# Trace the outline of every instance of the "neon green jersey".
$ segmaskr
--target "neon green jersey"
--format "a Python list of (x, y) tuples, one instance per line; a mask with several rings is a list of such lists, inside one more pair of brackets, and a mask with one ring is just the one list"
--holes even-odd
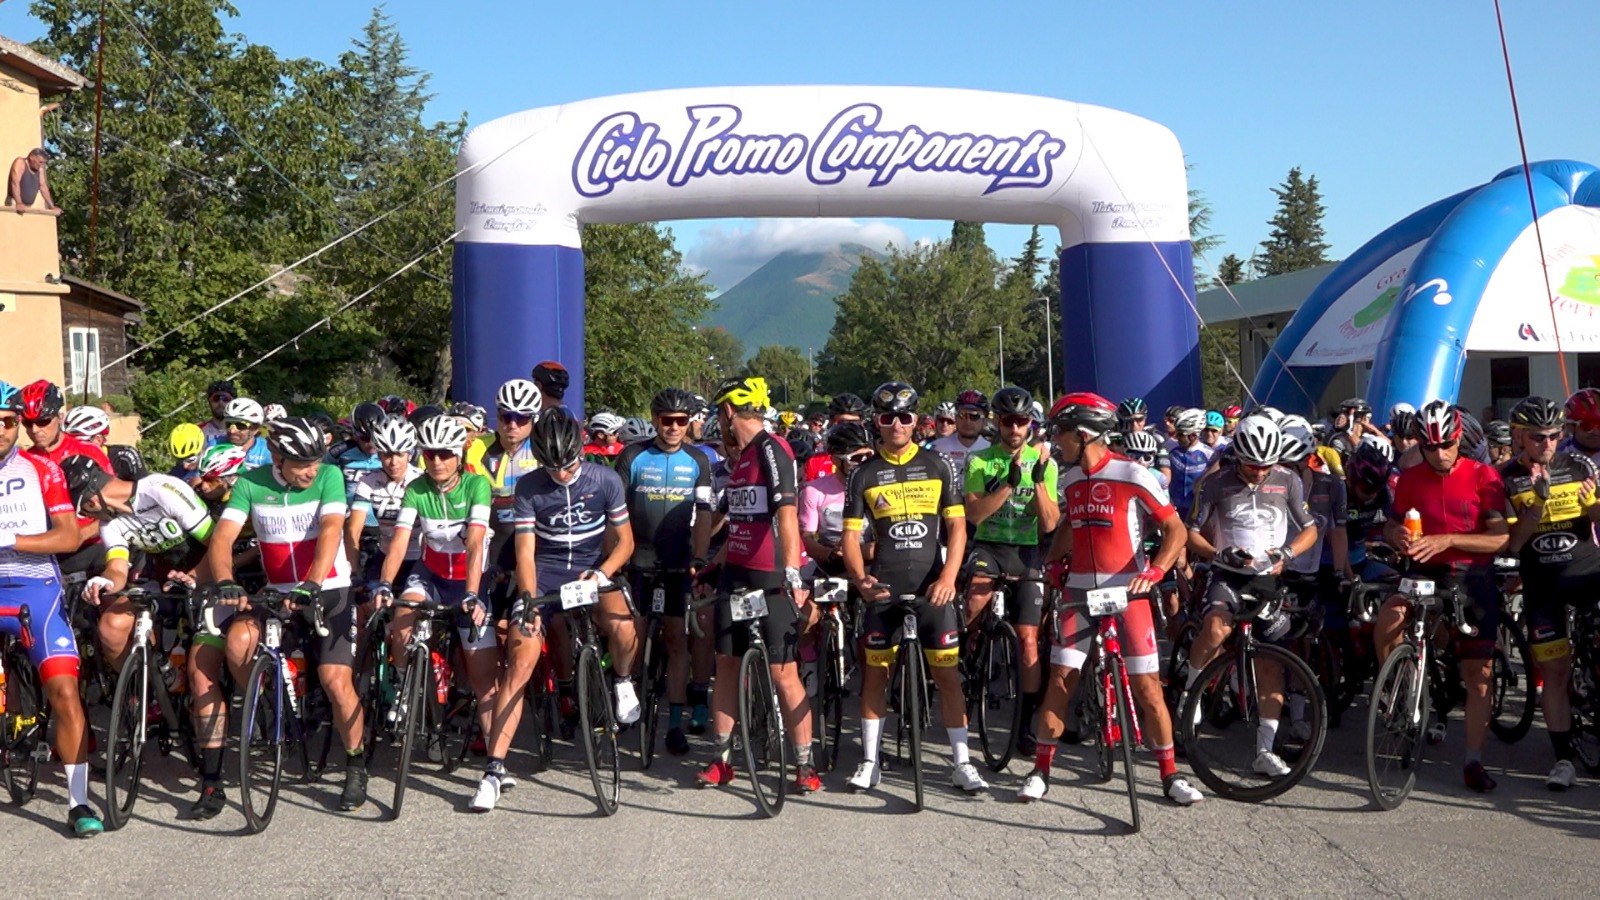
[[(1043, 455), (1037, 447), (1025, 446), (1020, 455), (1023, 472), (1022, 481), (999, 510), (978, 525), (975, 539), (981, 542), (1033, 546), (1039, 543), (1038, 517), (1025, 511), (1034, 498), (1036, 486), (1032, 479), (1033, 468)], [(1006, 482), (1012, 461), (1012, 452), (997, 444), (967, 458), (965, 490), (967, 494), (987, 494), (995, 492)], [(1046, 459), (1047, 469), (1043, 486), (1051, 497), (1057, 496), (1057, 468), (1054, 460)]]

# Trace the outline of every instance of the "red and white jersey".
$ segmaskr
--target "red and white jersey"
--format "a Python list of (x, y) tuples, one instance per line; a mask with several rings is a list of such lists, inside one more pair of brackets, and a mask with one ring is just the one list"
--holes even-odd
[(1069, 588), (1084, 589), (1126, 585), (1148, 565), (1143, 552), (1145, 518), (1160, 522), (1177, 512), (1150, 469), (1118, 454), (1108, 454), (1094, 470), (1074, 465), (1063, 475), (1063, 515), (1072, 531), (1072, 551), (1067, 583)]
[[(35, 536), (45, 534), (51, 527), (51, 515), (74, 512), (63, 473), (57, 464), (46, 457), (14, 449), (0, 464), (0, 534)], [(53, 555), (0, 549), (0, 578), (44, 579), (61, 577)]]

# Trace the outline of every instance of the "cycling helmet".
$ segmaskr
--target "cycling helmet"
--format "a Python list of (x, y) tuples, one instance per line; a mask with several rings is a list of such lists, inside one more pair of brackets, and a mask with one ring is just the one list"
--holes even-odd
[(322, 420), (327, 416), (320, 417), (313, 415), (306, 417), (335, 436), (337, 440), (348, 443), (356, 438), (350, 418), (342, 418), (330, 426)]
[(1488, 442), (1483, 428), (1478, 419), (1466, 409), (1458, 405), (1455, 408), (1461, 420), (1461, 455), (1479, 462), (1488, 462)]
[(275, 453), (287, 459), (302, 462), (322, 459), (327, 452), (322, 428), (304, 417), (289, 417), (273, 423), (268, 440), (270, 449)]
[(247, 398), (236, 398), (227, 404), (224, 415), (225, 420), (242, 421), (259, 426), (265, 422), (264, 411), (257, 401)]
[(264, 406), (263, 410), (264, 422), (270, 423), (286, 417), (288, 414), (286, 409), (283, 405), (276, 403), (271, 403)]
[(350, 420), (351, 426), (357, 437), (363, 440), (371, 440), (373, 430), (388, 418), (389, 414), (382, 405), (371, 402), (364, 402), (357, 405), (352, 412)]
[(219, 444), (210, 448), (202, 455), (198, 465), (198, 472), (202, 477), (221, 478), (238, 475), (243, 470), (248, 453), (244, 448), (229, 444)]
[(1010, 386), (1001, 389), (994, 395), (991, 406), (993, 413), (997, 416), (1031, 416), (1032, 412), (1033, 399), (1030, 393), (1024, 389), (1014, 386)]
[(799, 414), (795, 412), (786, 410), (779, 413), (777, 417), (779, 425), (786, 431), (793, 429), (800, 420)]
[(1426, 443), (1439, 444), (1455, 441), (1461, 438), (1463, 430), (1462, 416), (1456, 407), (1442, 400), (1435, 400), (1425, 405), (1418, 414), (1417, 433), (1419, 439)]
[(1294, 414), (1287, 415), (1278, 423), (1280, 431), (1285, 431), (1290, 428), (1296, 426), (1303, 427), (1315, 437), (1317, 433), (1315, 427), (1304, 417)]
[(1283, 434), (1278, 425), (1263, 415), (1247, 416), (1240, 421), (1233, 436), (1232, 448), (1235, 458), (1244, 465), (1259, 466), (1269, 466), (1277, 464), (1281, 458), (1283, 447)]
[(970, 389), (961, 392), (955, 400), (955, 404), (958, 409), (967, 408), (977, 409), (985, 413), (989, 413), (990, 405), (987, 396), (981, 391)]
[(437, 415), (426, 420), (420, 427), (416, 428), (416, 444), (426, 450), (438, 450), (462, 453), (469, 438), (467, 428), (456, 418), (443, 415)]
[(1211, 410), (1205, 413), (1205, 428), (1219, 430), (1225, 428), (1226, 424), (1221, 411)]
[(678, 388), (668, 388), (659, 392), (651, 399), (650, 410), (652, 415), (672, 413), (680, 413), (693, 415), (699, 412), (703, 404), (697, 397), (686, 390)]
[(502, 384), (496, 395), (496, 409), (520, 415), (533, 416), (539, 412), (542, 400), (538, 387), (532, 381), (524, 379), (511, 379)]
[(905, 382), (891, 381), (883, 384), (874, 390), (872, 403), (874, 411), (881, 414), (888, 414), (917, 411), (919, 396), (916, 390)]
[(865, 426), (859, 422), (841, 422), (831, 427), (825, 434), (827, 452), (831, 455), (846, 456), (873, 445)]
[(1170, 420), (1176, 419), (1176, 417), (1188, 408), (1181, 405), (1171, 405), (1165, 411), (1164, 418)]
[(531, 449), (541, 464), (548, 467), (565, 468), (581, 458), (583, 443), (581, 432), (577, 422), (568, 415), (542, 416), (536, 424), (531, 437)]
[(829, 416), (850, 415), (860, 418), (865, 418), (870, 412), (868, 405), (856, 394), (847, 392), (834, 395), (828, 404), (827, 411)]
[(233, 380), (221, 379), (211, 383), (206, 392), (207, 399), (220, 395), (227, 396), (230, 400), (235, 397), (237, 393)]
[(1177, 415), (1174, 420), (1176, 434), (1198, 434), (1205, 427), (1205, 413), (1198, 409), (1186, 409)]
[(1092, 440), (1113, 431), (1117, 425), (1117, 407), (1103, 397), (1090, 392), (1077, 392), (1063, 395), (1050, 410), (1050, 419), (1058, 429), (1075, 429)]
[(143, 478), (150, 473), (146, 464), (137, 448), (129, 445), (111, 445), (106, 448), (108, 459), (111, 464), (114, 475), (119, 479), (132, 482)]
[(23, 417), (30, 419), (50, 419), (60, 414), (65, 403), (60, 388), (47, 380), (41, 379), (24, 387), (21, 392), (22, 408), (21, 413)]
[(1389, 427), (1390, 436), (1395, 439), (1404, 438), (1415, 438), (1417, 433), (1418, 417), (1415, 411), (1400, 410), (1391, 416)]
[(816, 453), (820, 439), (816, 434), (803, 427), (797, 427), (790, 430), (786, 436), (786, 440), (790, 447), (797, 464), (803, 465)]
[(487, 427), (487, 413), (483, 408), (468, 402), (461, 401), (453, 404), (448, 411), (448, 414), (458, 418), (467, 420), (470, 429), (476, 431), (484, 431)]
[(375, 450), (380, 453), (410, 453), (415, 450), (418, 444), (417, 430), (408, 420), (398, 417), (388, 417), (383, 421), (372, 430), (371, 441)]
[(1388, 441), (1378, 436), (1369, 433), (1362, 436), (1357, 445), (1370, 445), (1375, 447), (1384, 458), (1390, 462), (1394, 461), (1394, 450), (1392, 444)]
[(1592, 388), (1584, 388), (1571, 395), (1566, 401), (1564, 410), (1566, 421), (1574, 424), (1600, 427), (1600, 389)]
[[(1560, 428), (1563, 422), (1563, 411), (1552, 400), (1539, 396), (1530, 396), (1518, 403), (1511, 411), (1509, 426), (1530, 429), (1553, 429)], [(1509, 442), (1509, 428), (1508, 426), (1505, 444)], [(1491, 431), (1496, 423), (1491, 423)]]
[(531, 370), (530, 378), (540, 389), (544, 393), (556, 399), (564, 399), (564, 394), (570, 385), (570, 375), (563, 365), (555, 361), (545, 361), (538, 364)]
[(600, 411), (590, 417), (587, 428), (591, 434), (603, 433), (618, 434), (626, 424), (622, 417), (610, 412)]
[(764, 413), (770, 406), (770, 400), (767, 384), (764, 378), (751, 376), (726, 379), (718, 388), (715, 394), (715, 401), (719, 406), (726, 403), (739, 412), (757, 412)]
[(955, 404), (949, 401), (944, 401), (937, 404), (933, 412), (934, 419), (942, 418), (951, 420), (955, 420), (957, 416), (957, 410)]
[(378, 400), (377, 405), (388, 415), (408, 416), (416, 407), (414, 403), (397, 395), (388, 395)]
[(175, 427), (169, 435), (169, 449), (173, 457), (179, 460), (186, 460), (200, 455), (206, 446), (206, 437), (200, 426), (190, 423), (184, 423)]
[(110, 482), (111, 477), (93, 458), (83, 455), (72, 455), (64, 458), (59, 465), (65, 478), (67, 488), (75, 509), (80, 509), (83, 498), (91, 494), (97, 494)]
[(720, 425), (716, 417), (712, 417), (707, 419), (702, 429), (700, 441), (701, 444), (718, 445), (720, 441)]
[(8, 410), (21, 414), (23, 407), (21, 393), (18, 389), (6, 382), (0, 380), (0, 409)]
[(1033, 400), (1029, 406), (1029, 414), (1036, 426), (1042, 426), (1045, 419), (1045, 411), (1042, 403), (1037, 400)]
[(1118, 406), (1118, 415), (1125, 420), (1148, 416), (1148, 405), (1142, 397), (1130, 397), (1123, 400)]
[(1245, 413), (1245, 417), (1258, 416), (1264, 416), (1275, 424), (1281, 424), (1286, 415), (1274, 407), (1264, 405), (1255, 407)]
[(1490, 421), (1484, 429), (1486, 439), (1489, 444), (1496, 446), (1510, 446), (1512, 439), (1512, 428), (1508, 422), (1499, 419)]
[(1379, 487), (1388, 479), (1391, 462), (1374, 444), (1359, 443), (1345, 461), (1344, 466), (1347, 477), (1353, 482), (1358, 482), (1373, 490)]
[(1299, 417), (1288, 417), (1280, 428), (1281, 440), (1279, 459), (1284, 462), (1298, 464), (1311, 456), (1317, 444), (1308, 422)]
[(1415, 407), (1403, 400), (1392, 405), (1389, 411), (1389, 419), (1392, 424), (1395, 418), (1403, 413), (1415, 415), (1416, 411)]
[(1363, 415), (1369, 415), (1373, 410), (1364, 398), (1354, 397), (1344, 400), (1339, 407), (1340, 411), (1351, 413), (1358, 416)]
[(653, 425), (636, 416), (627, 417), (618, 433), (618, 438), (624, 443), (635, 443), (655, 438), (656, 430)]
[(420, 429), (425, 423), (439, 417), (447, 417), (443, 408), (434, 404), (427, 404), (416, 407), (406, 418), (413, 426)]
[(710, 404), (704, 396), (697, 393), (691, 394), (693, 405), (691, 411), (692, 415), (705, 416), (710, 410)]
[(64, 423), (64, 430), (68, 433), (84, 439), (109, 433), (110, 427), (110, 416), (98, 407), (84, 405), (74, 407), (67, 413)]
[(1222, 412), (1226, 420), (1238, 421), (1243, 415), (1243, 411), (1241, 407), (1235, 404), (1225, 407)]
[(1122, 434), (1122, 442), (1127, 453), (1131, 456), (1155, 456), (1160, 451), (1157, 439), (1153, 433), (1146, 431), (1135, 431)]

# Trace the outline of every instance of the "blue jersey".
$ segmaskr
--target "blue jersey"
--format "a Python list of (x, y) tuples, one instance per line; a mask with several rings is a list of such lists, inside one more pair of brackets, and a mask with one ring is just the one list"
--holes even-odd
[(1180, 446), (1169, 448), (1169, 457), (1171, 480), (1169, 491), (1171, 500), (1181, 515), (1186, 518), (1194, 499), (1196, 486), (1210, 465), (1215, 450), (1201, 442), (1197, 442), (1192, 448), (1185, 450)]
[(334, 447), (328, 461), (340, 469), (344, 480), (347, 500), (347, 504), (354, 502), (356, 486), (361, 477), (373, 471), (381, 469), (381, 462), (376, 452), (368, 453), (364, 452), (352, 441), (342, 447)]
[(241, 470), (246, 470), (272, 464), (270, 449), (267, 440), (263, 437), (257, 435), (246, 449), (246, 456)]
[(518, 534), (532, 533), (536, 539), (535, 549), (538, 589), (541, 594), (548, 594), (597, 564), (602, 556), (606, 527), (628, 524), (629, 516), (621, 477), (608, 466), (583, 461), (576, 477), (566, 485), (558, 484), (548, 470), (540, 469), (517, 480), (514, 495), (515, 530)]
[(686, 567), (692, 560), (692, 533), (697, 513), (708, 514), (713, 508), (711, 463), (697, 447), (685, 444), (670, 453), (651, 441), (628, 445), (617, 458), (614, 470), (622, 477), (635, 539), (634, 565), (644, 568), (659, 564), (671, 568)]

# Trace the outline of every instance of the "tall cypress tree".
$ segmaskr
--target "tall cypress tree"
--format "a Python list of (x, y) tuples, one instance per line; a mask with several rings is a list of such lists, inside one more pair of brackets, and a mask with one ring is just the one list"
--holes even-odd
[(1316, 176), (1304, 177), (1299, 167), (1293, 167), (1281, 185), (1272, 189), (1279, 202), (1278, 208), (1269, 223), (1271, 230), (1269, 238), (1261, 243), (1261, 253), (1255, 263), (1257, 274), (1262, 277), (1277, 275), (1313, 267), (1329, 262), (1322, 219), (1325, 213)]

